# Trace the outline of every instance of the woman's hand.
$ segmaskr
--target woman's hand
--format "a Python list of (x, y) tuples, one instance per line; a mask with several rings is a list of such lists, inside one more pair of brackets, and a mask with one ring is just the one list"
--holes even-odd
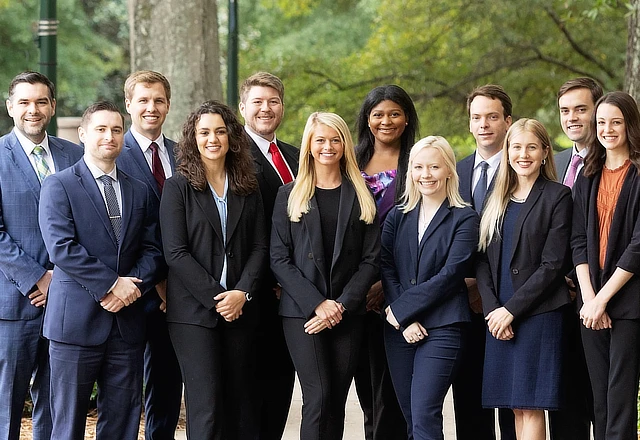
[(411, 344), (419, 342), (428, 336), (426, 329), (418, 322), (414, 322), (407, 327), (405, 329), (402, 333), (406, 341)]
[(595, 297), (589, 300), (585, 301), (580, 311), (580, 318), (584, 326), (589, 329), (598, 330), (611, 327), (611, 321), (607, 314), (603, 321), (603, 318), (606, 313), (606, 309), (607, 303), (601, 299), (600, 295), (596, 295)]
[(513, 331), (511, 327), (514, 317), (505, 307), (500, 307), (495, 309), (488, 314), (485, 319), (487, 323), (489, 331), (494, 338), (501, 340), (507, 340), (513, 338)]
[(311, 335), (316, 334), (326, 329), (331, 327), (329, 322), (318, 317), (319, 316), (315, 316), (310, 319), (304, 324), (304, 329), (306, 333)]
[(242, 309), (246, 301), (245, 292), (238, 290), (229, 290), (219, 294), (214, 297), (214, 300), (219, 301), (216, 305), (216, 310), (227, 322), (231, 322), (237, 319), (242, 313)]
[(344, 310), (341, 304), (333, 300), (325, 300), (316, 307), (315, 312), (316, 316), (320, 319), (325, 321), (329, 328), (331, 328), (339, 323), (342, 319), (342, 314)]
[(400, 324), (395, 317), (389, 305), (385, 309), (385, 314), (387, 322), (391, 325), (397, 330), (401, 329), (400, 328)]
[(373, 311), (377, 313), (381, 313), (381, 308), (384, 302), (384, 296), (381, 281), (378, 281), (372, 285), (367, 294), (366, 299), (366, 311)]

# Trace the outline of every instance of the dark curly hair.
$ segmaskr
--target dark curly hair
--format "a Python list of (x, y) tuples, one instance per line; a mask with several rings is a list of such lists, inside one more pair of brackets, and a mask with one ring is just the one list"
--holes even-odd
[(230, 190), (239, 195), (247, 195), (257, 190), (258, 185), (255, 173), (255, 167), (250, 150), (249, 142), (242, 125), (233, 111), (226, 105), (217, 101), (212, 100), (205, 102), (189, 115), (182, 129), (182, 137), (176, 147), (177, 172), (183, 175), (196, 190), (203, 191), (207, 188), (206, 172), (198, 148), (196, 140), (196, 125), (203, 114), (219, 114), (222, 118), (227, 129), (229, 144), (229, 149), (225, 158), (225, 167), (228, 177)]
[(626, 130), (627, 141), (629, 149), (629, 158), (637, 170), (640, 176), (640, 112), (636, 103), (633, 97), (627, 93), (618, 91), (608, 93), (603, 96), (596, 102), (591, 122), (592, 131), (591, 129), (590, 139), (587, 144), (589, 148), (585, 161), (583, 174), (587, 177), (592, 177), (597, 174), (600, 173), (605, 163), (606, 155), (606, 151), (604, 147), (597, 138), (597, 110), (601, 104), (609, 104), (619, 108), (624, 118)]

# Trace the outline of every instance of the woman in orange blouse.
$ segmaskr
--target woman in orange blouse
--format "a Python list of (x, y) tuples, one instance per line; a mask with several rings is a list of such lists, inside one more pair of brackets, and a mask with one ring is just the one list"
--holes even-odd
[(585, 166), (574, 187), (574, 211), (572, 237), (573, 258), (580, 289), (578, 304), (583, 325), (582, 336), (594, 398), (594, 440), (636, 439), (637, 413), (636, 403), (640, 370), (640, 116), (636, 103), (630, 95), (622, 92), (610, 92), (597, 101), (592, 122), (594, 138), (590, 144)]

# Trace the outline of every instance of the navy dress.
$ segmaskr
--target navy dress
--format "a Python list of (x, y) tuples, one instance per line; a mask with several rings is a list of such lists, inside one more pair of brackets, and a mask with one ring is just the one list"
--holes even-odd
[[(555, 310), (551, 312), (538, 314), (513, 321), (512, 326), (515, 336), (510, 341), (501, 341), (496, 339), (487, 331), (483, 378), (482, 405), (488, 408), (509, 408), (535, 410), (559, 410), (561, 403), (560, 385), (562, 364), (562, 311)], [(509, 258), (503, 258), (512, 254), (514, 230), (522, 204), (510, 201), (505, 214), (501, 233), (502, 241), (499, 276), (498, 295), (500, 304), (504, 304), (514, 295)]]

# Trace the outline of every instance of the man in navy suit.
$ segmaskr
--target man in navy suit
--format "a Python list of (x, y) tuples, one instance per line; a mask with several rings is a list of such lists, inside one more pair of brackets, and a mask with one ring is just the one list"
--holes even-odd
[[(164, 181), (173, 175), (175, 169), (174, 142), (163, 135), (162, 128), (170, 108), (171, 90), (169, 82), (161, 73), (144, 70), (132, 73), (127, 79), (124, 86), (126, 110), (131, 116), (132, 125), (124, 138), (124, 147), (116, 162), (119, 169), (128, 175), (146, 183), (159, 207)], [(144, 305), (146, 325), (146, 344), (144, 358), (145, 408), (145, 440), (173, 440), (179, 417), (182, 393), (182, 382), (180, 368), (169, 335), (165, 318), (166, 280), (162, 281), (141, 299)]]
[(46, 301), (52, 268), (38, 225), (38, 206), (42, 178), (70, 166), (82, 157), (82, 148), (72, 143), (46, 134), (46, 128), (55, 112), (56, 104), (54, 86), (48, 78), (40, 73), (27, 71), (19, 74), (11, 81), (6, 107), (14, 122), (14, 130), (0, 138), (0, 272), (0, 406), (0, 439), (18, 440), (25, 397), (32, 379), (31, 393), (33, 404), (33, 440), (49, 439), (51, 431), (51, 417), (49, 407), (49, 370), (47, 341), (40, 337), (43, 309)]
[(78, 135), (85, 146), (84, 158), (70, 168), (47, 178), (42, 186), (39, 219), (46, 247), (55, 266), (50, 284), (43, 333), (50, 341), (52, 440), (83, 440), (86, 416), (94, 382), (98, 383), (98, 408), (97, 439), (137, 440), (141, 407), (144, 341), (144, 318), (140, 296), (153, 288), (162, 277), (164, 264), (160, 244), (156, 201), (145, 184), (118, 170), (115, 162), (123, 146), (124, 119), (113, 103), (100, 102), (88, 107), (83, 116)]
[[(268, 229), (270, 232), (274, 203), (279, 188), (293, 179), (297, 173), (298, 165), (298, 149), (277, 139), (275, 133), (281, 122), (284, 114), (284, 86), (279, 78), (267, 72), (258, 72), (246, 79), (241, 86), (239, 109), (245, 121), (245, 130), (250, 140), (251, 151), (256, 165), (257, 177), (261, 192)], [(258, 373), (259, 387), (260, 440), (280, 440), (284, 431), (291, 402), (294, 380), (294, 368), (285, 342), (281, 319), (278, 313), (280, 288), (270, 270), (266, 268), (267, 273), (257, 297), (260, 305), (260, 323), (258, 327), (260, 369)]]
[[(467, 202), (480, 214), (487, 195), (491, 190), (493, 181), (500, 164), (503, 143), (512, 121), (512, 103), (510, 98), (501, 86), (490, 84), (475, 88), (467, 98), (470, 131), (474, 137), (477, 149), (474, 153), (458, 162), (457, 167), (461, 196)], [(476, 283), (475, 278), (466, 279), (469, 295), (469, 300), (472, 313), (471, 332), (467, 351), (453, 386), (457, 438), (461, 440), (474, 439), (496, 439), (494, 411), (481, 408), (481, 397), (486, 329), (481, 302)], [(499, 410), (501, 436), (502, 440), (515, 439), (514, 417), (511, 410)]]

